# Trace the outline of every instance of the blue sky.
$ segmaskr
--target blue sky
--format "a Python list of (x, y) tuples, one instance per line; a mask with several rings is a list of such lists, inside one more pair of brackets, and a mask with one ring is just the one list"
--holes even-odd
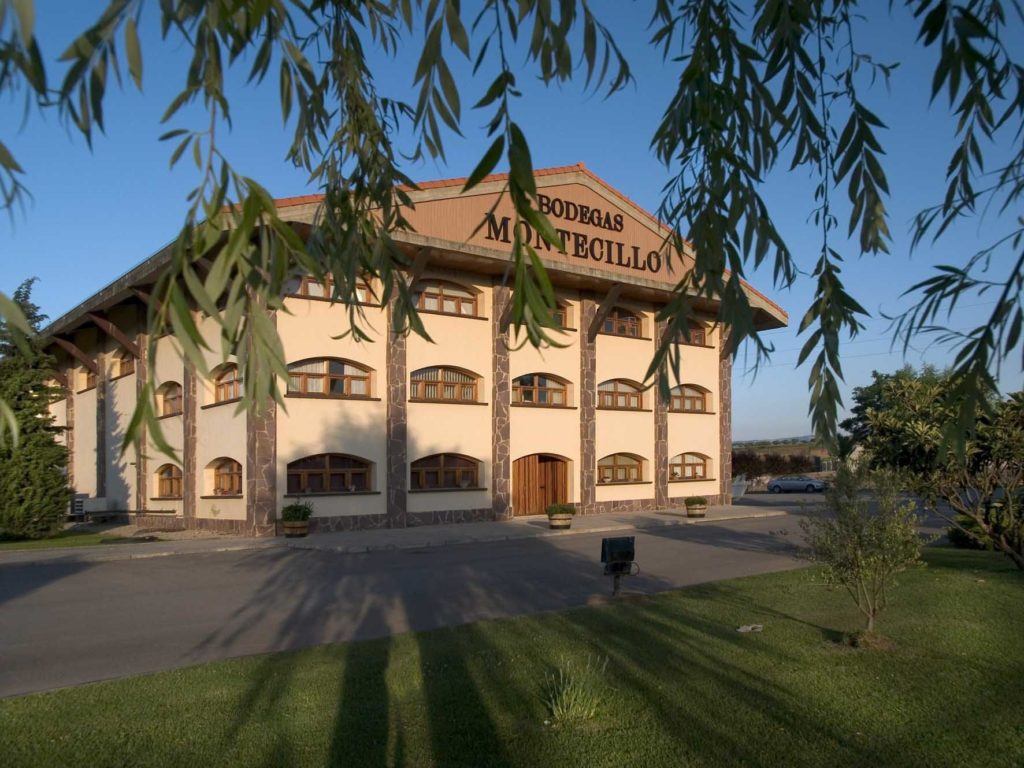
[[(61, 125), (55, 114), (33, 115), (22, 125), (19, 101), (2, 105), (0, 134), (26, 170), (34, 202), (12, 222), (0, 218), (0, 290), (10, 293), (24, 277), (39, 276), (36, 300), (55, 318), (162, 246), (175, 235), (186, 207), (185, 197), (196, 181), (195, 167), (186, 162), (168, 171), (169, 147), (156, 140), (168, 127), (158, 120), (180, 86), (187, 53), (178, 42), (161, 43), (151, 4), (141, 30), (145, 62), (144, 91), (112, 91), (106, 104), (107, 133), (96, 137), (92, 151)], [(880, 137), (888, 153), (893, 242), (891, 256), (858, 257), (852, 243), (838, 248), (848, 258), (843, 274), (849, 288), (871, 314), (863, 334), (844, 347), (845, 391), (868, 381), (872, 370), (890, 371), (904, 363), (901, 353), (892, 351), (883, 312), (890, 314), (908, 306), (899, 294), (938, 263), (957, 263), (1005, 228), (997, 217), (963, 224), (937, 244), (909, 253), (909, 225), (914, 212), (941, 199), (954, 128), (942, 101), (929, 108), (931, 53), (909, 50), (916, 31), (912, 20), (899, 10), (859, 26), (858, 38), (879, 61), (900, 61), (890, 92), (877, 85), (868, 101), (891, 127)], [(519, 79), (525, 94), (514, 106), (514, 115), (529, 139), (536, 168), (580, 162), (649, 210), (656, 210), (667, 171), (650, 153), (649, 140), (673, 88), (677, 64), (665, 64), (648, 43), (646, 3), (599, 2), (633, 67), (637, 83), (609, 99), (581, 93), (578, 85), (545, 87), (524, 67)], [(808, 220), (814, 182), (803, 173), (779, 172), (767, 181), (763, 195), (805, 273), (790, 290), (774, 289), (769, 270), (751, 275), (751, 282), (789, 311), (795, 326), (768, 335), (778, 351), (755, 375), (745, 372), (742, 356), (735, 369), (733, 427), (735, 440), (808, 434), (806, 370), (794, 368), (801, 341), (794, 328), (813, 294), (811, 272), (820, 247), (819, 232)], [(275, 79), (258, 89), (245, 86), (242, 67), (231, 79), (233, 130), (221, 129), (219, 143), (238, 170), (259, 180), (277, 197), (314, 192), (305, 175), (283, 161), (291, 130), (282, 126)], [(47, 60), (51, 63), (78, 30), (102, 10), (106, 2), (37, 0), (37, 27)], [(448, 137), (448, 163), (409, 164), (406, 170), (415, 179), (466, 176), (489, 144), (482, 129), (488, 115), (464, 113), (464, 137)], [(409, 44), (394, 61), (375, 56), (378, 87), (386, 94), (412, 101), (411, 76), (419, 50)], [(490, 81), (486, 74), (473, 81), (468, 66), (450, 54), (465, 106), (476, 101)], [(981, 321), (992, 309), (989, 298), (967, 300), (949, 323), (961, 330)], [(951, 355), (923, 339), (905, 362), (945, 365)], [(1000, 378), (1004, 391), (1022, 388), (1022, 372), (1011, 363)], [(202, 126), (200, 113), (184, 111), (169, 127)], [(467, 21), (475, 3), (465, 2)]]

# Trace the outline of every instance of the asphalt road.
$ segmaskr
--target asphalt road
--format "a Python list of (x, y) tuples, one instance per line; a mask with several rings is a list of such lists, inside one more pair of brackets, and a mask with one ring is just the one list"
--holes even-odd
[[(560, 609), (606, 600), (611, 586), (599, 563), (601, 533), (563, 537), (461, 545), (421, 550), (351, 554), (280, 549), (179, 556), (115, 562), (63, 562), (0, 566), (0, 696), (9, 696), (245, 655), (459, 624), (485, 619)], [(642, 574), (627, 579), (625, 592), (650, 593), (691, 584), (801, 566), (793, 556), (799, 530), (796, 516), (667, 527), (637, 532), (637, 558)]]

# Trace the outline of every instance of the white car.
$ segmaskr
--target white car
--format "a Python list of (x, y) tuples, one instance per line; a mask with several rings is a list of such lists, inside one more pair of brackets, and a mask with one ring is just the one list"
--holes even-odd
[(793, 492), (805, 492), (809, 493), (818, 492), (822, 492), (826, 489), (826, 484), (820, 480), (804, 476), (792, 475), (790, 476), (784, 476), (773, 479), (767, 484), (767, 490), (772, 493)]

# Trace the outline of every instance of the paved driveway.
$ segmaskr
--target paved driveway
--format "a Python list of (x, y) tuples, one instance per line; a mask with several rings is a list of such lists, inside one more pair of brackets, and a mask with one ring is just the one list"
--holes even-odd
[[(439, 627), (490, 618), (568, 608), (606, 599), (611, 586), (599, 563), (601, 533), (568, 537), (480, 543), (428, 549), (360, 554), (284, 549), (187, 555), (115, 562), (60, 562), (0, 565), (0, 697), (237, 656)], [(637, 557), (642, 573), (628, 580), (626, 591), (650, 593), (696, 583), (800, 566), (792, 554), (799, 529), (795, 516), (665, 527), (637, 532)], [(795, 507), (793, 498), (770, 502)]]

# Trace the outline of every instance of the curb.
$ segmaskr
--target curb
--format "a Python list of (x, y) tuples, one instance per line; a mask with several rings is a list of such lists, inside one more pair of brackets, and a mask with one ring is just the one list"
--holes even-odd
[(486, 543), (530, 540), (531, 539), (593, 534), (632, 530), (642, 532), (647, 529), (726, 522), (737, 520), (756, 519), (786, 516), (790, 514), (783, 510), (773, 510), (754, 514), (738, 514), (724, 517), (706, 518), (688, 518), (681, 515), (679, 519), (663, 520), (644, 520), (642, 524), (620, 523), (584, 529), (554, 530), (542, 530), (538, 532), (521, 535), (509, 534), (477, 538), (469, 538), (461, 537), (414, 543), (319, 546), (314, 544), (295, 542), (284, 545), (290, 549), (330, 552), (341, 554), (362, 554), (379, 551), (401, 551), (431, 549), (450, 546)]
[[(0, 567), (8, 565), (43, 565), (65, 562), (79, 562), (100, 563), (149, 559), (165, 557), (276, 549), (330, 552), (341, 554), (363, 554), (372, 552), (421, 550), (452, 546), (605, 533), (632, 530), (642, 532), (649, 529), (714, 523), (785, 516), (790, 514), (783, 510), (764, 510), (754, 514), (746, 513), (708, 518), (691, 518), (666, 514), (664, 520), (645, 519), (636, 523), (617, 523), (583, 529), (529, 531), (517, 534), (510, 531), (499, 535), (471, 538), (461, 536), (422, 542), (376, 543), (357, 545), (318, 546), (305, 540), (290, 540), (282, 538), (258, 540), (241, 543), (226, 543), (222, 546), (190, 550), (169, 549), (160, 551), (118, 552), (94, 546), (59, 550), (13, 550), (7, 553), (0, 553)], [(22, 559), (16, 555), (33, 552)]]

